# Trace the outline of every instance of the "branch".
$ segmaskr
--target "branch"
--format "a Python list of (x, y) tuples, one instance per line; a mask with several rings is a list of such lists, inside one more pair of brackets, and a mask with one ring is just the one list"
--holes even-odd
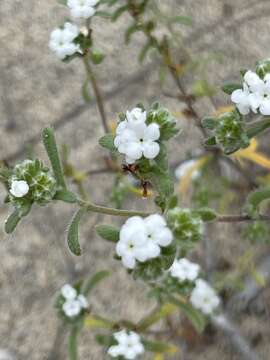
[(270, 221), (270, 216), (268, 215), (260, 215), (257, 217), (253, 218), (248, 215), (218, 215), (218, 216), (215, 221), (218, 222), (239, 222), (243, 222), (262, 221)]
[[(227, 305), (227, 309), (234, 311), (241, 312), (246, 310), (251, 302), (263, 291), (264, 287), (257, 282), (252, 276), (248, 276), (245, 281), (244, 290), (232, 296)], [(270, 255), (267, 255), (256, 268), (256, 272), (260, 274), (266, 284), (270, 282)]]
[(228, 338), (230, 342), (239, 354), (241, 354), (243, 358), (243, 360), (260, 360), (260, 357), (253, 351), (251, 347), (247, 341), (241, 334), (236, 326), (232, 323), (230, 321), (225, 314), (222, 314), (211, 317), (211, 322), (216, 329), (222, 331)]

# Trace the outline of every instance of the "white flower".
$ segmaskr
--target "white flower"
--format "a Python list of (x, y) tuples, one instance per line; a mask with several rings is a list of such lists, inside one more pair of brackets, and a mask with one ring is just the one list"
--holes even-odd
[(192, 305), (196, 308), (200, 310), (205, 314), (207, 315), (211, 315), (215, 309), (219, 306), (220, 302), (220, 300), (215, 291), (207, 282), (201, 279), (196, 280), (196, 285), (191, 294), (191, 296), (190, 300)]
[(67, 317), (74, 317), (78, 315), (81, 311), (81, 305), (80, 301), (76, 300), (68, 300), (64, 303), (63, 307), (63, 311)]
[(118, 345), (114, 345), (109, 348), (108, 350), (108, 354), (113, 357), (123, 356), (126, 359), (131, 360), (136, 359), (137, 356), (143, 354), (144, 352), (144, 347), (141, 341), (140, 337), (137, 333), (130, 331), (128, 334), (125, 329), (121, 331), (114, 334), (115, 339), (118, 343)]
[(129, 218), (120, 230), (120, 238), (116, 246), (116, 254), (122, 258), (122, 262), (125, 267), (132, 269), (136, 266), (136, 259), (140, 262), (144, 262), (150, 259), (158, 257), (160, 254), (160, 246), (167, 246), (172, 242), (173, 238), (172, 233), (167, 226), (165, 221), (161, 215), (153, 214), (144, 219), (138, 216)]
[(146, 120), (147, 115), (146, 111), (142, 110), (141, 108), (137, 107), (130, 111), (128, 111), (126, 112), (126, 116), (127, 122), (139, 122), (137, 121), (145, 122)]
[(71, 16), (75, 18), (81, 18), (86, 19), (92, 17), (95, 13), (95, 5), (100, 1), (98, 0), (68, 0), (67, 4), (70, 9), (71, 13)]
[(245, 73), (244, 78), (244, 80), (247, 85), (248, 85), (251, 92), (255, 93), (260, 92), (258, 93), (263, 93), (265, 88), (265, 84), (263, 80), (254, 72), (250, 70), (249, 70)]
[(190, 281), (194, 281), (198, 276), (200, 270), (200, 266), (198, 264), (191, 262), (187, 259), (185, 258), (181, 258), (183, 259), (177, 260), (175, 259), (170, 269), (171, 276), (176, 278), (180, 280), (181, 281), (186, 281), (186, 280)]
[(77, 293), (76, 289), (74, 289), (71, 285), (67, 284), (65, 284), (61, 289), (61, 293), (63, 297), (67, 300), (75, 300), (76, 296), (77, 298)]
[(64, 25), (63, 29), (59, 28), (53, 30), (50, 36), (50, 40), (49, 45), (50, 49), (54, 52), (59, 59), (63, 60), (65, 57), (70, 56), (80, 51), (80, 49), (79, 45), (78, 45), (73, 42), (75, 38), (79, 35), (79, 28), (75, 25), (68, 22), (67, 21)]
[(86, 309), (90, 306), (89, 305), (88, 301), (84, 295), (80, 294), (81, 295), (78, 295), (77, 299), (80, 303), (82, 308), (85, 309)]
[[(129, 121), (124, 121), (119, 124), (116, 130), (116, 136), (114, 142), (115, 147), (117, 148), (119, 152), (125, 154), (127, 163), (131, 164), (138, 160), (143, 156), (148, 159), (154, 159), (158, 154), (160, 150), (160, 145), (156, 142), (160, 136), (160, 132), (158, 124), (154, 123), (147, 125), (144, 121), (140, 120), (134, 120)], [(131, 115), (128, 117), (133, 118)]]
[(26, 181), (22, 180), (12, 180), (10, 191), (11, 194), (15, 197), (20, 198), (24, 196), (28, 193), (29, 189), (29, 187)]
[(249, 96), (250, 94), (248, 86), (245, 82), (243, 85), (243, 89), (238, 89), (233, 91), (231, 95), (231, 99), (233, 103), (234, 102), (239, 111), (242, 115), (246, 115), (249, 114), (250, 110), (250, 105)]
[(190, 171), (192, 171), (191, 179), (193, 180), (197, 179), (200, 175), (200, 171), (196, 169), (195, 168), (193, 172), (192, 169), (196, 167), (195, 166), (197, 161), (194, 159), (189, 160), (185, 161), (178, 166), (175, 171), (175, 177), (179, 180), (186, 175)]

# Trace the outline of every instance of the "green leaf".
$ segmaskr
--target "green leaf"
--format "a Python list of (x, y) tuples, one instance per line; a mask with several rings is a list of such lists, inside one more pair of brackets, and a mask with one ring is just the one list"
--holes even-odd
[(198, 80), (193, 84), (192, 91), (193, 95), (194, 95), (197, 97), (211, 96), (215, 94), (216, 93), (216, 89), (212, 86), (205, 80)]
[(153, 49), (154, 45), (152, 41), (148, 41), (143, 47), (139, 54), (138, 59), (141, 64), (145, 59), (148, 53), (151, 49), (152, 47)]
[(97, 225), (95, 228), (98, 235), (104, 239), (111, 242), (115, 242), (119, 241), (120, 232), (119, 229), (109, 225), (104, 225), (100, 224), (102, 225)]
[(19, 222), (21, 218), (21, 217), (18, 210), (15, 210), (8, 218), (5, 223), (5, 232), (8, 234), (12, 233), (15, 229)]
[(81, 93), (82, 91), (82, 96), (84, 100), (86, 103), (91, 102), (92, 99), (90, 94), (89, 91), (89, 82), (87, 78), (82, 86)]
[(105, 56), (99, 49), (94, 49), (96, 48), (92, 49), (91, 54), (90, 54), (92, 62), (96, 65), (100, 64), (104, 60)]
[(66, 190), (60, 190), (58, 191), (57, 191), (54, 197), (54, 200), (60, 200), (69, 203), (76, 203), (77, 201), (77, 196), (73, 192)]
[(270, 118), (265, 118), (265, 119), (251, 123), (247, 128), (246, 132), (249, 139), (256, 136), (264, 131), (270, 127)]
[(67, 243), (70, 250), (74, 255), (79, 256), (81, 255), (81, 250), (79, 240), (79, 223), (82, 217), (86, 210), (82, 208), (77, 211), (73, 217), (68, 229), (67, 239)]
[(227, 83), (222, 86), (223, 93), (224, 91), (227, 94), (231, 95), (233, 91), (237, 90), (238, 89), (242, 89), (242, 84), (238, 83)]
[(192, 26), (193, 21), (191, 17), (187, 16), (183, 16), (179, 15), (181, 16), (176, 16), (171, 18), (169, 21), (171, 23), (177, 23), (190, 26), (191, 24)]
[(173, 297), (170, 297), (170, 301), (176, 305), (179, 306), (180, 310), (184, 313), (191, 322), (192, 324), (199, 333), (203, 332), (204, 329), (206, 324), (206, 320), (202, 313), (199, 311), (193, 308), (191, 304), (184, 302)]
[(53, 128), (49, 127), (43, 130), (43, 142), (49, 158), (57, 184), (62, 188), (66, 188), (64, 177), (60, 160), (54, 134)]
[(129, 44), (131, 40), (132, 35), (136, 32), (140, 31), (141, 30), (141, 26), (139, 26), (139, 25), (135, 23), (128, 27), (128, 28), (125, 33), (125, 44)]
[(130, 6), (126, 5), (124, 6), (123, 6), (119, 8), (112, 14), (111, 18), (114, 23), (123, 13), (129, 9), (129, 7)]
[(110, 19), (112, 16), (112, 14), (106, 11), (96, 11), (95, 14), (95, 16), (98, 16), (103, 18)]
[(205, 145), (209, 146), (216, 145), (216, 139), (214, 135), (213, 137), (211, 137), (205, 140)]
[(146, 350), (151, 352), (158, 353), (163, 353), (175, 352), (177, 348), (173, 345), (170, 345), (166, 343), (160, 342), (156, 342), (143, 340), (143, 344), (144, 344)]
[(110, 272), (105, 270), (101, 271), (100, 271), (93, 275), (85, 284), (82, 291), (84, 295), (88, 295), (91, 290), (96, 286), (97, 286), (99, 282), (100, 282), (104, 279), (110, 275)]
[(265, 187), (267, 188), (260, 189), (249, 194), (247, 198), (247, 202), (246, 211), (249, 213), (247, 214), (253, 215), (256, 211), (261, 203), (261, 202), (265, 200), (270, 199), (270, 187)]
[(217, 122), (215, 118), (213, 117), (207, 117), (203, 118), (201, 122), (203, 127), (207, 129), (212, 130), (215, 128)]
[(99, 140), (99, 144), (103, 147), (113, 152), (117, 150), (116, 149), (114, 145), (114, 139), (116, 137), (112, 134), (107, 134), (100, 138)]
[(215, 210), (207, 207), (205, 207), (191, 211), (194, 213), (200, 216), (203, 221), (206, 222), (215, 220), (217, 218), (217, 214), (216, 214)]

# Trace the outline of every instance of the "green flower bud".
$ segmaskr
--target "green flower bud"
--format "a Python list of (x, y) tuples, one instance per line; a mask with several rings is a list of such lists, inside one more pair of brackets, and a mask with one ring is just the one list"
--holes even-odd
[(256, 68), (256, 73), (261, 77), (259, 78), (264, 79), (265, 75), (269, 73), (270, 73), (270, 59), (264, 59), (266, 60), (262, 60), (258, 62), (257, 61)]
[(29, 191), (25, 196), (20, 198), (10, 195), (11, 202), (13, 203), (16, 208), (21, 208), (24, 204), (29, 203), (35, 202), (41, 205), (44, 205), (52, 200), (56, 192), (57, 188), (56, 181), (50, 172), (48, 168), (44, 166), (40, 160), (26, 160), (21, 163), (16, 165), (14, 169), (11, 178), (9, 179), (10, 187), (13, 181), (18, 181), (22, 180), (26, 182), (29, 187)]
[(217, 119), (216, 126), (214, 130), (216, 141), (222, 148), (225, 154), (229, 154), (241, 148), (246, 148), (249, 144), (249, 140), (245, 132), (241, 116), (238, 112), (234, 111), (232, 112), (227, 112), (220, 115)]
[(195, 242), (200, 240), (203, 232), (203, 223), (199, 215), (194, 213), (189, 209), (176, 207), (168, 212), (168, 217), (167, 221), (169, 226), (173, 232), (176, 238), (176, 240), (187, 241)]

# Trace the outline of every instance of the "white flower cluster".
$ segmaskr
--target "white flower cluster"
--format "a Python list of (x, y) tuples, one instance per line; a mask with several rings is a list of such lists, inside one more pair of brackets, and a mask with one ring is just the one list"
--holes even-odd
[(175, 258), (174, 262), (169, 270), (172, 277), (173, 277), (177, 278), (180, 282), (189, 281), (193, 281), (197, 278), (200, 271), (200, 267), (198, 264), (191, 262), (187, 259), (185, 258), (181, 258), (183, 259), (177, 260)]
[(29, 190), (29, 186), (26, 181), (22, 180), (12, 180), (10, 191), (10, 192), (14, 197), (19, 198), (23, 197), (27, 194)]
[(108, 354), (113, 357), (123, 356), (126, 359), (131, 360), (136, 359), (137, 356), (143, 354), (144, 352), (144, 347), (138, 334), (132, 331), (131, 330), (128, 334), (126, 330), (122, 330), (114, 334), (114, 338), (118, 343), (118, 345), (114, 345), (109, 348), (108, 350)]
[(245, 115), (249, 114), (251, 109), (255, 114), (259, 111), (262, 115), (270, 115), (270, 74), (266, 74), (263, 80), (254, 72), (249, 70), (245, 73), (244, 78), (243, 89), (238, 89), (234, 91), (231, 95), (231, 99), (235, 104), (241, 114)]
[(220, 302), (220, 300), (215, 291), (207, 282), (201, 279), (197, 279), (199, 280), (196, 280), (195, 287), (192, 291), (190, 300), (192, 305), (196, 308), (203, 312), (206, 315), (211, 315), (215, 309), (219, 306)]
[(123, 265), (127, 268), (132, 269), (136, 266), (136, 260), (140, 262), (144, 262), (150, 259), (158, 257), (160, 254), (160, 247), (166, 247), (172, 242), (173, 238), (172, 232), (168, 227), (163, 217), (157, 214), (153, 214), (144, 219), (138, 216), (129, 218), (121, 228), (120, 233), (120, 239), (116, 246), (116, 254), (121, 257)]
[(75, 18), (80, 18), (87, 19), (93, 16), (96, 12), (95, 7), (99, 1), (100, 0), (68, 0), (67, 3), (68, 7), (69, 7), (71, 12), (71, 16)]
[(158, 124), (154, 123), (147, 125), (146, 123), (147, 113), (140, 108), (134, 108), (131, 112), (127, 111), (125, 120), (120, 122), (116, 130), (116, 136), (114, 142), (115, 147), (117, 148), (120, 153), (125, 155), (125, 159), (128, 164), (133, 164), (137, 160), (143, 157), (143, 156), (148, 159), (154, 159), (159, 153), (160, 147), (157, 141), (160, 137), (160, 132)]
[(79, 45), (74, 43), (74, 39), (79, 35), (79, 28), (75, 25), (71, 23), (67, 22), (66, 21), (63, 28), (58, 28), (52, 31), (51, 35), (50, 36), (49, 48), (53, 51), (58, 58), (62, 60), (69, 56), (81, 51)]
[(89, 304), (85, 296), (77, 293), (77, 290), (70, 285), (69, 284), (65, 284), (61, 289), (61, 293), (64, 298), (65, 298), (65, 302), (62, 309), (66, 316), (72, 318), (80, 314), (81, 310), (89, 308)]

